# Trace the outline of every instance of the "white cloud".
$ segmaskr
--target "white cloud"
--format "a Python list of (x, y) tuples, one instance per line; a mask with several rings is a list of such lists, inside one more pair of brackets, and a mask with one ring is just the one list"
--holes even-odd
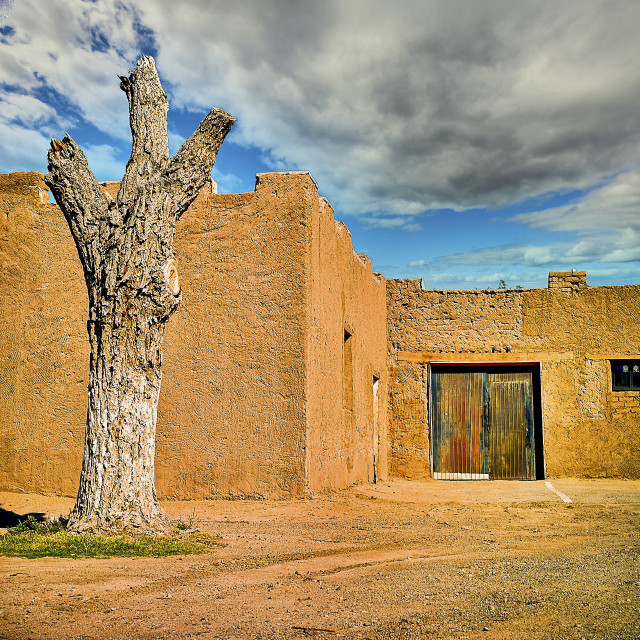
[(445, 270), (446, 271), (423, 272), (423, 277), (425, 289), (497, 289), (501, 280), (505, 281), (507, 288), (518, 288), (541, 287), (546, 286), (547, 271), (533, 271), (511, 270), (493, 271), (489, 273), (459, 273), (455, 271)]
[(585, 188), (628, 165), (639, 164), (640, 112), (634, 107), (640, 97), (640, 69), (636, 61), (640, 4), (632, 2), (610, 4), (602, 1), (558, 2), (402, 2), (399, 6), (373, 0), (316, 3), (246, 2), (234, 5), (210, 0), (178, 5), (169, 0), (160, 0), (143, 8), (144, 20), (157, 34), (159, 68), (171, 82), (174, 102), (205, 108), (217, 103), (239, 116), (234, 141), (264, 148), (274, 165), (310, 169), (336, 206), (353, 213), (389, 211), (391, 216), (437, 207), (496, 206), (551, 190)]
[(577, 241), (564, 251), (566, 258), (580, 261), (597, 260), (604, 262), (627, 262), (640, 260), (640, 172), (629, 172), (620, 175), (610, 182), (586, 195), (581, 202), (566, 206), (513, 216), (508, 221), (555, 232), (569, 232), (577, 235)]
[[(47, 3), (19, 0), (6, 20), (13, 31), (0, 42), (0, 81), (35, 99), (45, 87), (68, 100), (75, 113), (117, 140), (129, 140), (127, 108), (115, 76), (126, 71), (150, 41), (157, 47), (157, 64), (173, 106), (199, 110), (221, 105), (239, 118), (230, 139), (262, 150), (273, 168), (309, 169), (337, 209), (416, 230), (418, 221), (398, 223), (399, 216), (416, 216), (428, 208), (496, 206), (554, 191), (594, 188), (607, 176), (640, 169), (640, 67), (637, 63), (637, 26), (640, 22), (640, 2), (595, 0), (521, 0), (509, 4), (501, 0), (405, 0), (394, 4), (377, 0), (283, 2), (279, 0), (247, 0), (239, 4), (213, 0), (155, 0), (59, 0)], [(548, 260), (533, 248), (527, 258), (531, 262)]]
[(92, 171), (99, 181), (114, 181), (122, 179), (125, 169), (125, 163), (121, 160), (119, 148), (104, 144), (102, 145), (85, 145), (83, 150)]
[(362, 216), (360, 221), (370, 228), (391, 229), (402, 230), (411, 232), (422, 231), (422, 226), (414, 221), (413, 218), (405, 216), (395, 216), (391, 217), (385, 216)]
[(8, 16), (11, 12), (13, 8), (13, 0), (0, 0), (0, 24), (6, 20)]
[(587, 194), (581, 201), (575, 204), (530, 213), (518, 214), (508, 220), (532, 227), (555, 231), (570, 231), (584, 233), (609, 229), (617, 230), (640, 229), (640, 172), (625, 172), (609, 182)]
[(13, 32), (0, 42), (0, 83), (20, 88), (15, 92), (33, 96), (39, 90), (53, 90), (70, 103), (80, 116), (100, 130), (120, 139), (129, 139), (126, 101), (118, 87), (117, 74), (123, 74), (133, 63), (139, 52), (137, 46), (138, 37), (135, 27), (136, 12), (129, 3), (112, 0), (102, 0), (98, 3), (85, 0), (61, 0), (45, 3), (28, 0), (20, 0), (6, 20)]
[(44, 172), (46, 168), (46, 153), (49, 143), (49, 139), (38, 131), (18, 124), (7, 123), (0, 118), (0, 156), (3, 168), (10, 167), (12, 171), (39, 171)]
[(8, 93), (0, 98), (0, 156), (3, 170), (21, 171), (38, 170), (43, 171), (46, 167), (46, 152), (48, 148), (49, 138), (43, 130), (54, 128), (62, 128), (69, 124), (67, 120), (60, 118), (53, 107), (29, 95), (13, 93)]
[[(616, 273), (622, 278), (631, 273), (640, 274), (640, 267), (624, 267), (625, 263), (640, 263), (640, 173), (630, 172), (620, 175), (587, 194), (580, 202), (570, 205), (515, 215), (505, 221), (543, 230), (554, 234), (563, 233), (562, 240), (557, 240), (555, 235), (537, 245), (526, 243), (495, 246), (441, 256), (432, 261), (416, 260), (409, 263), (408, 268), (435, 270), (440, 269), (445, 271), (447, 280), (451, 279), (450, 268), (454, 265), (466, 265), (481, 268), (491, 265), (500, 265), (521, 270), (525, 267), (543, 267), (551, 270), (579, 267), (601, 275)], [(617, 263), (613, 271), (601, 268), (593, 270), (594, 265)], [(474, 273), (473, 280), (478, 283), (481, 277)]]
[(5, 122), (16, 122), (28, 126), (34, 126), (41, 125), (45, 123), (53, 122), (60, 126), (65, 126), (67, 121), (59, 117), (56, 111), (49, 105), (34, 97), (23, 94), (9, 93), (0, 98), (0, 119)]
[(569, 247), (560, 245), (550, 246), (540, 246), (529, 245), (525, 246), (502, 246), (485, 248), (462, 253), (458, 253), (438, 258), (439, 264), (490, 265), (510, 265), (543, 266), (566, 261), (565, 255)]
[(218, 193), (237, 193), (243, 190), (245, 187), (244, 183), (237, 176), (230, 174), (221, 172), (214, 168), (213, 177), (218, 186)]

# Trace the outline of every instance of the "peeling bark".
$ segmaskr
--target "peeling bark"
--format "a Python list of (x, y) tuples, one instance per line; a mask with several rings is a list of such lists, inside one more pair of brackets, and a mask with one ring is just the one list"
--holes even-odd
[(157, 501), (154, 478), (156, 417), (162, 372), (162, 344), (165, 324), (181, 302), (178, 268), (173, 250), (176, 223), (209, 178), (219, 148), (234, 122), (234, 118), (220, 109), (213, 109), (175, 155), (169, 159), (167, 128), (168, 102), (160, 83), (152, 57), (142, 57), (128, 77), (121, 77), (121, 87), (128, 97), (133, 149), (116, 200), (110, 199), (98, 184), (79, 146), (67, 135), (61, 140), (52, 139), (46, 180), (69, 225), (82, 264), (89, 297), (89, 317), (87, 325), (91, 349), (85, 448), (78, 496), (70, 520), (71, 529), (78, 531), (161, 533), (167, 530), (168, 520)]

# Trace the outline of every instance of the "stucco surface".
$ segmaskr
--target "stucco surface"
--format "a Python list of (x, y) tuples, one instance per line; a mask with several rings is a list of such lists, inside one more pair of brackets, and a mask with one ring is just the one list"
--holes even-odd
[[(354, 254), (348, 231), (334, 221), (327, 203), (319, 198), (316, 184), (307, 172), (258, 174), (254, 193), (218, 194), (206, 187), (181, 220), (176, 233), (176, 254), (184, 301), (169, 323), (165, 334), (163, 384), (158, 411), (156, 462), (156, 485), (160, 497), (205, 498), (223, 496), (276, 497), (340, 486), (372, 476), (373, 441), (371, 379), (377, 374), (385, 384), (385, 279), (372, 275), (369, 261)], [(86, 335), (87, 296), (78, 257), (63, 215), (50, 201), (40, 173), (0, 175), (0, 487), (9, 490), (43, 491), (73, 496), (77, 490), (83, 447), (89, 350)], [(354, 330), (354, 404), (350, 422), (343, 416), (343, 366), (342, 345), (345, 322)], [(115, 194), (116, 182), (104, 186)]]
[(49, 204), (48, 192), (40, 173), (0, 175), (0, 486), (13, 490), (59, 492), (68, 495), (77, 491), (83, 446), (89, 349), (86, 334), (87, 296), (80, 264), (74, 244), (63, 216), (56, 206)]
[[(588, 287), (584, 272), (550, 274), (548, 289), (465, 291), (423, 290), (419, 280), (389, 280), (372, 272), (368, 257), (355, 254), (349, 234), (306, 171), (258, 175), (254, 193), (220, 195), (207, 187), (179, 223), (175, 247), (184, 301), (166, 331), (163, 386), (158, 412), (156, 479), (159, 496), (180, 498), (277, 497), (341, 487), (375, 478), (386, 478), (388, 464), (395, 475), (412, 478), (430, 477), (428, 384), (430, 362), (534, 362), (540, 365), (542, 424), (547, 475), (640, 477), (640, 393), (611, 391), (610, 358), (640, 358), (640, 286)], [(0, 489), (74, 494), (77, 489), (83, 446), (89, 349), (86, 334), (87, 299), (79, 260), (64, 218), (50, 201), (40, 173), (0, 174)], [(115, 192), (116, 182), (104, 187)]]
[(253, 193), (234, 195), (202, 194), (186, 214), (177, 230), (176, 249), (183, 286), (183, 304), (168, 326), (165, 341), (165, 365), (158, 420), (156, 484), (160, 494), (180, 497), (230, 495), (265, 496), (301, 493), (304, 481), (305, 332), (306, 272), (309, 225), (309, 207), (313, 205), (313, 190), (300, 178), (285, 180), (263, 175)]
[[(319, 203), (319, 214), (314, 218), (311, 248), (309, 372), (307, 390), (309, 400), (307, 466), (310, 489), (339, 488), (360, 480), (373, 481), (375, 455), (376, 477), (386, 478), (386, 416), (385, 405), (386, 383), (386, 292), (384, 279), (380, 274), (373, 275), (369, 258), (354, 253), (349, 232), (345, 225), (334, 220), (332, 207), (324, 198)], [(350, 372), (345, 371), (345, 329), (349, 333), (351, 362)], [(379, 379), (375, 409), (373, 387), (374, 377)], [(350, 399), (345, 403), (345, 384), (349, 385)]]
[[(545, 462), (547, 475), (640, 477), (640, 392), (611, 392), (610, 358), (640, 358), (640, 286), (588, 287), (585, 272), (551, 273), (547, 289), (463, 291), (422, 290), (419, 280), (387, 280), (390, 394), (389, 430), (392, 473), (419, 478), (424, 472), (429, 433), (428, 410), (422, 408), (427, 401), (428, 367), (431, 362), (468, 362), (479, 363), (539, 362)], [(423, 370), (422, 383), (416, 383), (419, 377), (415, 369)], [(408, 406), (417, 407), (413, 412), (406, 411)]]

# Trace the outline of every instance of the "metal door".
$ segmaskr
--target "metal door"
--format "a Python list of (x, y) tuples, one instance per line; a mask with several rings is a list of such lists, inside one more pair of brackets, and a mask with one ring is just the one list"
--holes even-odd
[(485, 429), (489, 459), (489, 471), (491, 479), (535, 479), (535, 461), (533, 453), (532, 384), (530, 371), (521, 373), (486, 373), (485, 391), (488, 403), (487, 422)]
[(431, 395), (432, 455), (434, 479), (535, 479), (535, 463), (533, 433), (532, 371), (501, 371), (497, 369), (487, 371), (475, 370), (433, 370), (431, 378)]
[(479, 373), (443, 373), (432, 374), (432, 423), (434, 427), (432, 434), (432, 451), (434, 478), (445, 479), (488, 479), (487, 461), (483, 439), (483, 375)]

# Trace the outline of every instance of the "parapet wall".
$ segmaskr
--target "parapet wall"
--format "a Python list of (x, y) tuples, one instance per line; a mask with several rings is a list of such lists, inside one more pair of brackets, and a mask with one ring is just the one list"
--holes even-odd
[(423, 290), (416, 280), (387, 280), (389, 367), (389, 406), (390, 470), (397, 475), (419, 478), (430, 477), (428, 395), (429, 365), (436, 362), (477, 363), (540, 363), (542, 413), (546, 470), (548, 475), (640, 477), (640, 431), (637, 427), (640, 417), (640, 392), (612, 392), (610, 359), (640, 358), (640, 286), (587, 287), (585, 272), (550, 273), (548, 289), (461, 291)]

